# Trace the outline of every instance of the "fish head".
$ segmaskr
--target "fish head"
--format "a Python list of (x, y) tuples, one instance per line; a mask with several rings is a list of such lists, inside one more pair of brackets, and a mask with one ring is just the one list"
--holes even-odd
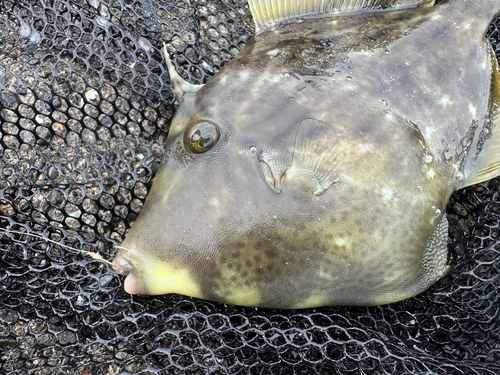
[(357, 102), (344, 101), (344, 108), (332, 108), (323, 100), (326, 83), (304, 83), (305, 77), (291, 77), (276, 67), (264, 71), (260, 65), (247, 65), (243, 54), (204, 86), (182, 94), (165, 147), (165, 156), (143, 209), (127, 236), (114, 262), (117, 272), (126, 275), (125, 290), (130, 293), (153, 294), (175, 293), (241, 305), (288, 308), (336, 304), (375, 304), (386, 303), (416, 294), (442, 276), (446, 266), (447, 223), (443, 211), (451, 190), (417, 128), (403, 119), (382, 109), (356, 111)]
[[(184, 92), (170, 127), (164, 158), (144, 207), (121, 246), (113, 266), (120, 274), (127, 275), (124, 286), (126, 291), (132, 294), (155, 294), (176, 293), (242, 304), (251, 304), (257, 300), (256, 292), (251, 290), (230, 292), (226, 286), (240, 273), (254, 273), (244, 270), (255, 265), (264, 275), (272, 273), (273, 264), (256, 265), (260, 258), (279, 255), (285, 239), (276, 247), (272, 242), (281, 235), (275, 231), (275, 225), (291, 225), (300, 221), (293, 212), (298, 207), (287, 202), (287, 195), (280, 191), (280, 174), (291, 162), (294, 146), (295, 130), (281, 129), (273, 122), (266, 126), (270, 115), (258, 110), (253, 111), (243, 88), (236, 84), (226, 85), (223, 79), (215, 78), (197, 92)], [(233, 109), (244, 100), (245, 108)], [(283, 123), (290, 121), (279, 117), (274, 119)], [(280, 148), (272, 148), (276, 139), (279, 144)], [(240, 256), (244, 264), (240, 265), (236, 258)], [(225, 270), (218, 269), (226, 262)], [(234, 259), (234, 271), (230, 259)], [(310, 208), (309, 216), (315, 215)], [(281, 117), (288, 117), (283, 111)]]

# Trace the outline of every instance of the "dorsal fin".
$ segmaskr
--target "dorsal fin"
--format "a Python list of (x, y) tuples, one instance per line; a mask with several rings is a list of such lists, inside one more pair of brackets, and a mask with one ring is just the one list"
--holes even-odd
[(395, 9), (400, 8), (433, 6), (436, 0), (250, 0), (248, 1), (253, 17), (257, 32), (284, 20), (296, 17), (315, 14), (328, 13), (337, 13), (361, 9), (379, 9), (388, 8)]

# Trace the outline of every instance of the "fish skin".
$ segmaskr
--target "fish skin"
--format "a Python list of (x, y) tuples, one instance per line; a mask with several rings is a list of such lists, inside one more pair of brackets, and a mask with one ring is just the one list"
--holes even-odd
[[(483, 35), (500, 1), (479, 1), (476, 8), (461, 0), (426, 8), (304, 18), (301, 22), (290, 22), (262, 31), (220, 72), (196, 92), (184, 94), (170, 129), (164, 160), (143, 209), (126, 238), (116, 259), (125, 259), (134, 268), (125, 281), (127, 291), (152, 294), (179, 293), (227, 303), (273, 308), (297, 308), (327, 305), (375, 305), (399, 301), (422, 292), (446, 273), (447, 237), (446, 204), (452, 192), (464, 186), (482, 149), (487, 133), (495, 130), (492, 118), (495, 64), (490, 48)], [(297, 153), (322, 153), (320, 141), (297, 142), (298, 128), (305, 122), (324, 125), (325, 134), (338, 149), (338, 178), (318, 196), (303, 186), (317, 183), (313, 172), (298, 179), (287, 173)], [(213, 149), (203, 154), (190, 154), (183, 145), (183, 135), (188, 125), (207, 120), (221, 128), (221, 138)]]

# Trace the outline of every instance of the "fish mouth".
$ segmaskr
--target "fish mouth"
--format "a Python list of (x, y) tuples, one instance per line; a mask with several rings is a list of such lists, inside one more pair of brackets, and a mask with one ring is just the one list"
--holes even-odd
[(121, 275), (126, 276), (124, 283), (124, 288), (127, 293), (132, 294), (147, 294), (147, 291), (145, 283), (142, 277), (139, 276), (134, 272), (134, 268), (128, 260), (121, 256), (116, 256), (113, 260), (113, 268), (117, 273)]

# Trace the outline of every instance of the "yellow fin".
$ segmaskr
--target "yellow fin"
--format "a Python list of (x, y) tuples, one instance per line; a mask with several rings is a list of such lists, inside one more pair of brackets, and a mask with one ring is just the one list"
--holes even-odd
[(487, 134), (481, 151), (472, 167), (466, 168), (465, 173), (465, 179), (464, 184), (460, 187), (464, 187), (489, 180), (500, 175), (500, 73), (497, 59), (492, 48), (491, 49), (492, 61), (493, 65), (492, 82), (489, 109), (489, 117), (488, 121), (490, 125), (484, 128), (491, 134)]
[(325, 124), (314, 119), (304, 119), (298, 127), (291, 166), (284, 172), (281, 178), (281, 184), (288, 185), (290, 181), (297, 181), (312, 194), (318, 196), (323, 194), (333, 183), (337, 181), (340, 173), (340, 148), (332, 129)]
[(257, 32), (267, 27), (277, 23), (283, 20), (306, 15), (326, 13), (331, 13), (362, 9), (381, 9), (391, 7), (392, 9), (409, 7), (426, 6), (433, 6), (436, 0), (250, 0), (248, 1), (256, 27)]

